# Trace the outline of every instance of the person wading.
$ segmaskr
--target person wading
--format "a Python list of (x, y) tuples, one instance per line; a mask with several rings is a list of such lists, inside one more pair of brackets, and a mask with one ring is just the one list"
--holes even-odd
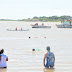
[(7, 68), (7, 64), (6, 61), (8, 61), (8, 57), (4, 54), (4, 49), (1, 49), (0, 52), (0, 68)]
[[(54, 66), (55, 58), (54, 53), (50, 51), (50, 47), (48, 45), (46, 49), (47, 51), (47, 52), (44, 57), (43, 62), (44, 62), (44, 66), (48, 68), (53, 68)], [(45, 62), (45, 58), (46, 60), (46, 65)]]

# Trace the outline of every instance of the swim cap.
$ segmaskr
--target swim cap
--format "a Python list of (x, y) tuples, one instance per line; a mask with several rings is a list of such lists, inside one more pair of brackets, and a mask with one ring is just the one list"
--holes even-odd
[(50, 51), (50, 47), (48, 46), (47, 45), (47, 50)]

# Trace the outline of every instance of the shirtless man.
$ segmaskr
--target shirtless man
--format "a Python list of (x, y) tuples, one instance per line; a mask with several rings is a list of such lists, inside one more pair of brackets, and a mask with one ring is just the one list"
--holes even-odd
[[(51, 68), (55, 67), (54, 66), (55, 58), (54, 53), (50, 51), (50, 47), (48, 45), (46, 49), (47, 51), (47, 52), (44, 57), (43, 61), (44, 63), (44, 67)], [(45, 62), (45, 58), (46, 60), (46, 65)]]

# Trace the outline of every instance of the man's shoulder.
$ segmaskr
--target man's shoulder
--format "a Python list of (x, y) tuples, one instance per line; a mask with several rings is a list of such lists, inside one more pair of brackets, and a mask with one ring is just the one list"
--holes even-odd
[(6, 54), (2, 53), (1, 56), (6, 56)]
[(51, 53), (54, 55), (54, 52)]
[(48, 55), (48, 53), (45, 53), (45, 57), (49, 56)]
[(51, 53), (54, 54), (54, 52)]
[(48, 53), (45, 53), (46, 56)]

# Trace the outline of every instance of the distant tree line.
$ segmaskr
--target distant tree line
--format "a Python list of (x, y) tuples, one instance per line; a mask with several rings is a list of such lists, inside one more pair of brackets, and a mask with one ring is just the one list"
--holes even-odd
[(23, 19), (21, 20), (24, 21), (35, 21), (48, 22), (54, 22), (55, 20), (55, 22), (67, 20), (72, 18), (71, 16), (59, 16), (61, 17), (55, 16), (50, 16), (48, 17), (44, 16), (40, 17), (34, 16), (33, 18)]
[(43, 22), (57, 22), (61, 21), (62, 22), (69, 19), (72, 19), (72, 17), (71, 16), (67, 16), (63, 15), (65, 16), (50, 16), (48, 17), (44, 16), (40, 17), (34, 16), (33, 18), (23, 19), (14, 20), (10, 19), (0, 19), (0, 21), (35, 21), (36, 23), (36, 21), (40, 22), (38, 21)]

